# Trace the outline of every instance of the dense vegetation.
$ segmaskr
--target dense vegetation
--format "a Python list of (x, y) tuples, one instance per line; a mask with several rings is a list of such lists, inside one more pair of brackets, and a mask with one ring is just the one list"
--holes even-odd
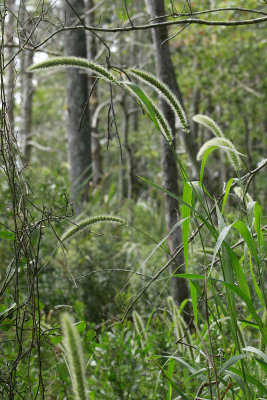
[[(172, 78), (161, 73), (167, 58), (162, 62), (156, 46), (157, 29), (143, 29), (120, 31), (121, 28), (148, 24), (156, 1), (82, 1), (65, 2), (5, 0), (0, 6), (2, 31), (1, 47), (0, 252), (1, 299), (0, 310), (0, 391), (2, 399), (80, 399), (137, 400), (266, 399), (267, 345), (266, 270), (266, 152), (267, 146), (265, 30), (264, 22), (230, 27), (228, 22), (263, 18), (267, 12), (263, 1), (250, 0), (242, 3), (220, 1), (215, 4), (222, 11), (191, 15), (214, 7), (213, 2), (165, 1), (166, 22), (192, 17), (228, 23), (217, 26), (186, 23), (168, 26), (168, 38), (160, 47), (168, 46), (177, 86), (169, 84)], [(84, 52), (72, 53), (70, 47), (84, 40)], [(174, 200), (174, 209), (169, 209), (168, 198)], [(107, 31), (93, 31), (96, 27)]]

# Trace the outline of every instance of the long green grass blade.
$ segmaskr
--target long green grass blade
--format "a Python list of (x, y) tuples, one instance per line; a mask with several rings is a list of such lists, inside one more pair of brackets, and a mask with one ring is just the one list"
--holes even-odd
[(213, 146), (209, 148), (205, 153), (203, 157), (201, 162), (200, 177), (200, 184), (202, 185), (204, 175), (204, 171), (207, 159), (211, 152), (217, 148), (217, 146)]
[[(250, 383), (255, 386), (263, 393), (267, 394), (267, 388), (262, 384), (263, 383), (257, 380), (257, 379), (246, 372), (244, 374), (246, 379), (248, 383)], [(231, 370), (238, 375), (241, 376), (243, 375), (242, 371), (241, 371), (234, 367), (231, 367)]]
[[(182, 219), (185, 219), (182, 226), (183, 230), (183, 239), (184, 251), (185, 267), (185, 271), (187, 271), (188, 263), (188, 243), (189, 233), (190, 219), (190, 215), (191, 209), (184, 204), (182, 206)], [(191, 206), (192, 204), (192, 188), (191, 186), (187, 181), (184, 186), (183, 195), (183, 201)]]
[(225, 370), (224, 372), (235, 380), (238, 384), (244, 394), (245, 397), (243, 398), (246, 398), (247, 394), (246, 386), (243, 380), (240, 376), (233, 372), (229, 370)]
[[(171, 381), (172, 379), (174, 368), (174, 359), (171, 358), (169, 361), (168, 366), (168, 376)], [(169, 380), (168, 389), (168, 391), (167, 400), (171, 400), (172, 398), (172, 385)]]
[(240, 355), (236, 355), (227, 360), (217, 372), (218, 376), (219, 375), (228, 368), (230, 367), (242, 359), (248, 356), (246, 355), (248, 354), (238, 354)]
[(127, 86), (132, 90), (133, 90), (138, 97), (145, 106), (151, 119), (158, 130), (161, 131), (160, 127), (157, 120), (153, 107), (150, 101), (142, 89), (136, 84), (132, 82), (128, 81), (121, 81), (120, 83)]
[(168, 374), (165, 371), (157, 361), (153, 358), (151, 358), (152, 360), (158, 367), (167, 379), (172, 386), (176, 390), (183, 400), (189, 400), (187, 396), (179, 389), (173, 379), (169, 378)]
[(260, 350), (252, 346), (247, 346), (241, 350), (246, 351), (247, 351), (251, 352), (255, 354), (263, 359), (266, 364), (267, 362), (267, 354), (264, 353)]
[(233, 225), (234, 228), (236, 228), (247, 244), (249, 248), (254, 259), (258, 265), (258, 267), (260, 263), (255, 245), (253, 239), (246, 225), (241, 221), (236, 221)]
[(225, 194), (224, 195), (222, 208), (221, 213), (223, 214), (226, 203), (231, 187), (234, 180), (233, 178), (232, 178), (228, 180), (225, 190)]
[(254, 207), (254, 214), (255, 220), (254, 224), (257, 235), (259, 248), (260, 247), (263, 245), (263, 236), (261, 228), (261, 209), (260, 205), (256, 202), (255, 206)]

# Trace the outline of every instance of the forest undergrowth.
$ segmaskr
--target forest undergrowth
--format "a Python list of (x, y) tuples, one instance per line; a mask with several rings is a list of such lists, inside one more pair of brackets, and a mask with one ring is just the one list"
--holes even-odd
[[(122, 199), (113, 183), (106, 189), (90, 188), (90, 201), (77, 216), (67, 194), (68, 186), (65, 172), (50, 177), (48, 172), (33, 171), (24, 164), (15, 134), (10, 127), (7, 116), (4, 75), (4, 51), (1, 47), (1, 126), (0, 161), (1, 213), (5, 210), (5, 218), (1, 220), (0, 241), (2, 271), (0, 316), (1, 332), (0, 391), (2, 399), (90, 400), (147, 399), (177, 400), (232, 399), (262, 400), (267, 398), (266, 380), (267, 366), (266, 257), (266, 228), (263, 207), (250, 193), (250, 186), (267, 165), (267, 160), (263, 159), (254, 170), (247, 170), (245, 156), (239, 152), (238, 146), (226, 137), (218, 124), (207, 115), (197, 114), (192, 120), (206, 128), (213, 137), (200, 146), (197, 157), (200, 167), (198, 180), (191, 181), (189, 170), (176, 151), (174, 138), (168, 123), (154, 99), (157, 92), (171, 106), (178, 124), (186, 135), (190, 135), (189, 119), (175, 95), (153, 75), (136, 69), (112, 70), (81, 58), (69, 57), (50, 58), (29, 68), (29, 73), (36, 73), (41, 69), (73, 67), (93, 71), (101, 84), (124, 91), (146, 115), (146, 124), (152, 124), (156, 134), (162, 135), (175, 155), (183, 185), (179, 196), (166, 190), (158, 181), (143, 176), (138, 179), (150, 194), (150, 202)], [(233, 174), (225, 184), (221, 193), (212, 193), (209, 185), (210, 161), (217, 152), (223, 152)], [(180, 206), (181, 214), (170, 231), (166, 233), (162, 214), (162, 200), (166, 195), (174, 198)], [(188, 285), (190, 297), (178, 305), (168, 293), (169, 281), (178, 278)], [(182, 228), (182, 242), (172, 254), (168, 248), (167, 239), (177, 228)], [(179, 264), (171, 275), (169, 267), (180, 253), (184, 254), (183, 273)], [(56, 187), (54, 192), (45, 185), (46, 178)]]

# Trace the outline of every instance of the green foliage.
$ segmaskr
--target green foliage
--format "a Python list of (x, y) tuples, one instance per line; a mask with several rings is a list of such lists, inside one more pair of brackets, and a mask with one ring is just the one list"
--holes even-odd
[[(156, 129), (162, 133), (169, 144), (173, 144), (173, 134), (153, 99), (143, 88), (143, 82), (158, 93), (170, 104), (184, 130), (188, 131), (188, 120), (180, 103), (169, 89), (148, 72), (130, 68), (130, 74), (141, 82), (141, 86), (117, 78), (119, 71), (115, 68), (111, 71), (99, 64), (75, 57), (50, 59), (33, 66), (29, 70), (72, 67), (91, 71), (96, 77), (112, 83), (115, 100), (122, 89), (132, 95), (148, 116), (138, 119), (139, 126), (133, 130), (130, 123), (128, 143), (122, 142), (123, 150), (132, 150), (134, 175), (141, 175), (146, 178), (135, 183), (134, 198), (126, 199), (127, 169), (123, 163), (118, 163), (118, 149), (113, 140), (104, 158), (104, 177), (99, 188), (89, 188), (89, 200), (77, 222), (73, 216), (67, 194), (69, 189), (63, 121), (63, 75), (46, 76), (45, 82), (38, 78), (34, 104), (33, 127), (34, 139), (54, 152), (42, 152), (37, 147), (33, 149), (32, 166), (18, 171), (24, 180), (14, 187), (17, 194), (19, 228), (13, 223), (13, 199), (1, 157), (0, 182), (0, 237), (1, 291), (16, 277), (20, 284), (7, 290), (0, 306), (1, 349), (0, 382), (3, 399), (13, 398), (80, 399), (174, 400), (199, 398), (233, 400), (246, 399), (257, 400), (266, 398), (266, 243), (266, 203), (266, 186), (263, 170), (236, 178), (218, 156), (208, 157), (215, 147), (225, 150), (230, 162), (239, 174), (242, 165), (239, 151), (245, 154), (244, 163), (250, 172), (261, 164), (266, 144), (265, 127), (265, 111), (266, 61), (261, 54), (266, 40), (262, 29), (227, 30), (221, 27), (214, 30), (192, 26), (187, 35), (179, 35), (170, 45), (185, 100), (186, 109), (195, 114), (191, 146), (198, 148), (201, 161), (200, 181), (191, 182), (187, 156), (179, 142), (175, 150), (183, 176), (179, 180), (181, 197), (160, 187), (159, 138), (153, 134)], [(181, 204), (181, 218), (176, 222), (182, 226), (186, 273), (175, 275), (189, 284), (193, 311), (191, 328), (187, 327), (182, 314), (185, 304), (178, 308), (169, 295), (170, 270), (165, 269), (152, 284), (152, 280), (166, 262), (168, 232), (164, 228), (164, 197), (169, 194)], [(209, 186), (223, 184), (215, 180), (222, 170), (226, 173), (223, 192), (215, 197)], [(119, 323), (131, 301), (149, 285), (123, 324)], [(25, 242), (34, 249), (33, 257), (18, 256), (17, 252)], [(25, 197), (30, 223), (24, 225), (21, 204)], [(98, 132), (106, 132), (106, 113), (99, 117)], [(122, 51), (119, 57), (113, 52), (113, 64), (125, 64)], [(64, 308), (70, 309), (77, 323), (65, 315), (60, 319), (60, 314)], [(204, 167), (211, 171), (215, 182), (208, 182), (204, 177)], [(38, 285), (40, 299), (25, 290)], [(39, 391), (40, 364), (45, 392)], [(116, 11), (125, 22), (127, 18), (123, 7)], [(101, 88), (99, 101), (106, 101), (106, 92)], [(120, 123), (122, 118), (114, 100), (114, 107)], [(102, 20), (108, 23), (110, 18), (105, 10)], [(247, 7), (257, 7), (257, 2), (250, 0)], [(202, 3), (194, 4), (194, 11), (202, 9)], [(104, 145), (109, 141), (103, 134), (100, 143)], [(146, 62), (146, 47), (140, 59)], [(60, 330), (59, 320), (62, 320), (64, 340)], [(12, 384), (15, 389), (12, 397), (9, 391)], [(31, 190), (23, 192), (29, 181)], [(30, 273), (38, 260), (38, 268)], [(58, 248), (60, 237), (64, 246)], [(104, 226), (101, 222), (116, 222)], [(217, 137), (210, 140), (210, 132)], [(131, 229), (120, 229), (127, 224)], [(16, 163), (18, 153), (14, 148)], [(67, 364), (64, 359), (64, 344)], [(75, 395), (69, 390), (73, 386)]]

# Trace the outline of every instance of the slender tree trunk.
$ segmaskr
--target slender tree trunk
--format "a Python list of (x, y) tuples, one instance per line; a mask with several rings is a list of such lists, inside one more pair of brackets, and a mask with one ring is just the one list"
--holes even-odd
[(126, 166), (127, 174), (126, 172), (127, 184), (127, 189), (125, 194), (126, 194), (127, 199), (132, 199), (133, 193), (134, 175), (133, 160), (133, 156), (131, 147), (129, 141), (129, 128), (130, 116), (128, 110), (127, 96), (123, 96), (122, 102), (121, 104), (123, 112), (122, 129), (122, 135), (125, 152), (126, 162)]
[[(15, 79), (15, 65), (13, 60), (7, 67), (6, 72), (6, 97), (7, 107), (8, 125), (10, 129), (10, 135), (14, 134), (14, 101)], [(8, 18), (7, 23), (5, 27), (6, 39), (7, 48), (6, 53), (6, 61), (9, 62), (12, 58), (14, 54), (14, 42), (15, 20), (15, 0), (7, 0), (6, 4), (8, 11)]]
[[(103, 175), (103, 171), (102, 154), (100, 141), (98, 132), (92, 132), (91, 142), (92, 160), (92, 179), (94, 186), (100, 183)], [(95, 35), (91, 32), (87, 31), (87, 56), (89, 60), (95, 60), (96, 55), (97, 51), (96, 43), (96, 39)], [(86, 24), (89, 26), (95, 26), (95, 17), (94, 12), (90, 11), (94, 8), (94, 0), (86, 0), (86, 8), (88, 12), (86, 19)], [(90, 99), (89, 108), (90, 106), (90, 114), (93, 115), (98, 105), (98, 91), (96, 85)], [(91, 76), (89, 78), (89, 89), (90, 91), (96, 79)]]
[[(22, 137), (22, 151), (26, 162), (29, 163), (30, 159), (32, 146), (30, 142), (31, 138), (32, 116), (32, 100), (34, 92), (33, 81), (33, 75), (26, 72), (27, 68), (33, 63), (34, 51), (25, 50), (21, 55), (21, 120), (21, 129), (20, 129)], [(26, 41), (28, 36), (31, 31), (33, 25), (31, 18), (26, 9), (25, 3), (21, 8), (20, 19), (21, 25), (23, 29), (21, 33), (21, 46)]]
[[(89, 109), (86, 105), (88, 98), (88, 78), (87, 73), (70, 67), (66, 72), (67, 100), (67, 124), (69, 169), (71, 188), (71, 199), (75, 204), (76, 213), (80, 213), (82, 202), (88, 200), (88, 183), (91, 176), (91, 137), (89, 117)], [(87, 57), (85, 30), (74, 30), (65, 33), (65, 53), (69, 56)], [(84, 12), (84, 0), (71, 0), (71, 8), (68, 3), (64, 1), (64, 8), (67, 26), (76, 25), (81, 24), (76, 14), (82, 16)]]
[[(171, 59), (169, 50), (168, 41), (161, 45), (168, 37), (167, 27), (163, 27), (152, 30), (153, 40), (155, 51), (156, 74), (158, 78), (166, 84), (177, 96), (181, 100), (181, 95), (176, 80), (175, 73)], [(163, 187), (175, 194), (178, 194), (178, 174), (175, 156), (165, 140), (162, 139), (162, 167)], [(169, 196), (165, 196), (165, 217), (168, 231), (172, 228), (179, 219), (179, 207), (177, 201)], [(184, 280), (179, 278), (171, 278), (171, 295), (178, 304), (189, 297), (188, 290)], [(147, 9), (151, 19), (160, 16), (165, 15), (164, 0), (146, 0)], [(181, 228), (177, 228), (169, 237), (168, 241), (171, 254), (182, 243), (182, 233)], [(172, 111), (166, 102), (161, 100), (161, 108), (174, 133), (175, 131), (175, 118)], [(176, 258), (175, 262), (171, 266), (171, 272), (175, 272), (179, 266), (179, 273), (184, 273), (184, 256), (181, 252)], [(183, 315), (188, 322), (190, 318), (188, 314)], [(186, 311), (191, 308), (188, 307)]]

